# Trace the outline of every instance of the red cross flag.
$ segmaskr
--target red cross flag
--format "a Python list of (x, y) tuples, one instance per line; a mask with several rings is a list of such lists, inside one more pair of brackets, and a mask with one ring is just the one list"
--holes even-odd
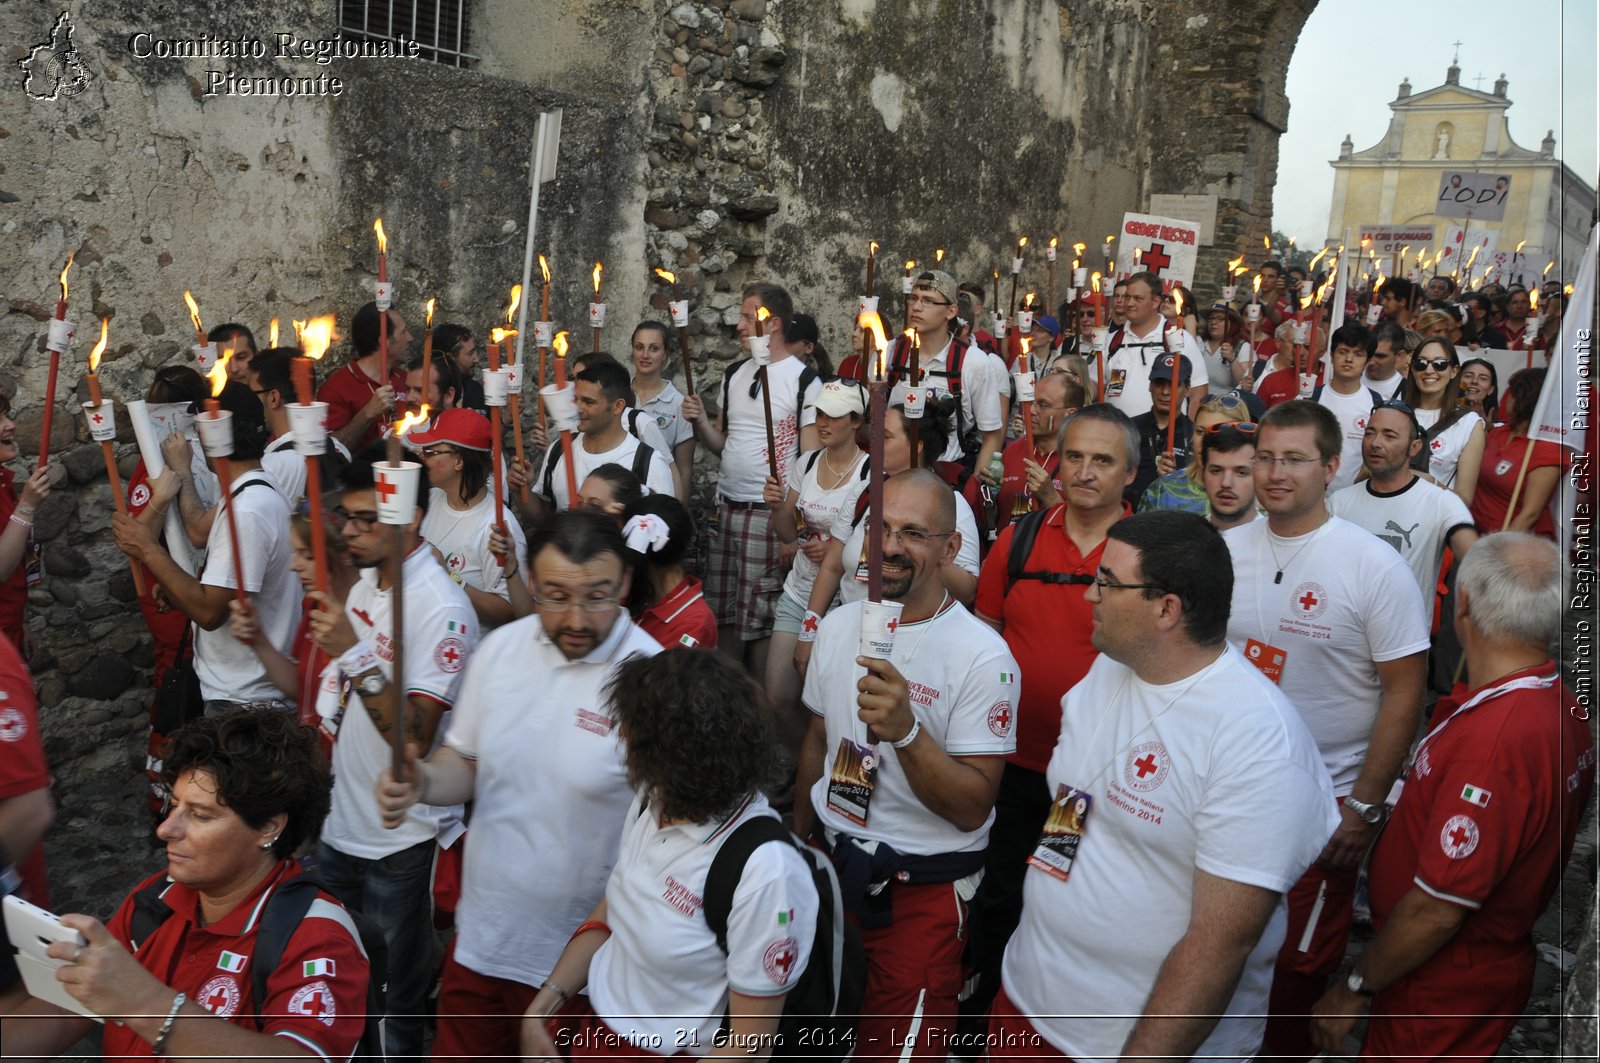
[(1200, 240), (1200, 225), (1194, 222), (1143, 214), (1126, 213), (1122, 225), (1121, 237), (1118, 242), (1117, 272), (1119, 277), (1125, 277), (1137, 272), (1147, 271), (1155, 274), (1162, 280), (1164, 289), (1170, 289), (1174, 284), (1193, 285), (1198, 247)]

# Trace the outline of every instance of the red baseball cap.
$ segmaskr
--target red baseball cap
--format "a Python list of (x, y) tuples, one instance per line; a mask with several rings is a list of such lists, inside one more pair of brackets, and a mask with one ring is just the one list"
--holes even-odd
[(473, 410), (458, 408), (448, 410), (441, 414), (430, 429), (410, 433), (405, 439), (414, 446), (423, 447), (441, 443), (448, 443), (464, 449), (487, 451), (491, 449), (491, 428), (488, 419)]

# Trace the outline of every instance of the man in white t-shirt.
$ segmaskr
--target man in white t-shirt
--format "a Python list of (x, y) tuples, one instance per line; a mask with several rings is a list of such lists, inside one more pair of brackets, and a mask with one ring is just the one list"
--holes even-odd
[(629, 379), (625, 370), (611, 359), (585, 367), (574, 382), (580, 434), (571, 441), (576, 458), (563, 453), (559, 435), (551, 442), (532, 485), (535, 500), (534, 511), (540, 515), (568, 508), (566, 463), (573, 460), (579, 485), (596, 467), (614, 463), (630, 469), (651, 492), (672, 495), (674, 490), (669, 454), (660, 453), (626, 431), (620, 418), (629, 394)]
[(1077, 1059), (1250, 1058), (1260, 1045), (1275, 955), (1285, 935), (1283, 899), (1337, 824), (1330, 781), (1312, 737), (1287, 700), (1226, 641), (1233, 572), (1223, 539), (1197, 515), (1171, 510), (1142, 513), (1112, 525), (1090, 592), (1096, 661), (1062, 699), (1061, 731), (1046, 774), (1053, 802), (1026, 870), (1022, 921), (1007, 948), (990, 1030), (991, 1043), (1026, 1044), (1039, 1036), (1064, 1056)]
[(621, 604), (628, 591), (627, 547), (615, 522), (594, 511), (572, 510), (553, 515), (529, 542), (536, 613), (488, 633), (472, 654), (443, 743), (422, 763), (410, 757), (403, 783), (383, 772), (377, 788), (384, 824), (395, 827), (417, 802), (445, 805), (474, 801), (471, 835), (466, 847), (455, 943), (444, 967), (438, 1003), (439, 1024), (432, 1050), (441, 1058), (518, 1057), (522, 1014), (551, 971), (569, 939), (603, 895), (635, 789), (629, 783), (621, 740), (609, 711), (606, 689), (621, 662), (634, 655), (659, 653), (660, 647), (631, 622)]
[(953, 563), (959, 546), (953, 491), (931, 470), (915, 469), (896, 475), (884, 487), (883, 599), (901, 604), (888, 660), (859, 656), (865, 602), (842, 605), (822, 619), (801, 699), (813, 714), (796, 771), (795, 831), (824, 841), (838, 869), (845, 906), (860, 921), (869, 966), (855, 1058), (945, 1059), (961, 982), (967, 906), (980, 879), (1004, 758), (1013, 751), (1017, 665), (1001, 637), (957, 603), (945, 589), (940, 569)]
[[(771, 361), (763, 368), (748, 356), (726, 369), (721, 388), (723, 407), (716, 418), (708, 418), (699, 395), (685, 396), (680, 410), (699, 440), (722, 459), (717, 479), (718, 526), (709, 533), (710, 557), (704, 577), (706, 597), (717, 616), (720, 650), (745, 664), (752, 675), (765, 675), (768, 647), (783, 580), (779, 548), (763, 493), (767, 475), (786, 483), (789, 467), (800, 455), (818, 448), (813, 405), (822, 384), (814, 371), (789, 353), (782, 329), (795, 312), (789, 293), (775, 284), (758, 283), (744, 289), (737, 332), (747, 353), (752, 336), (766, 337)], [(769, 464), (763, 387), (770, 398), (774, 451)]]
[(1403, 390), (1405, 379), (1399, 371), (1399, 360), (1407, 356), (1405, 350), (1405, 330), (1392, 322), (1384, 321), (1371, 330), (1371, 352), (1362, 379), (1362, 385), (1374, 391), (1385, 401), (1398, 397)]
[(283, 655), (290, 651), (302, 596), (299, 582), (290, 570), (289, 509), (274, 479), (260, 467), (268, 436), (262, 405), (247, 385), (229, 381), (218, 397), (221, 409), (232, 414), (231, 492), (234, 521), (220, 515), (212, 523), (206, 543), (206, 562), (197, 579), (178, 565), (156, 539), (159, 529), (118, 513), (112, 523), (119, 548), (148, 567), (170, 603), (195, 622), (194, 662), (208, 716), (246, 708), (269, 707), (286, 711), (294, 708), (271, 681), (257, 653), (228, 631), (229, 603), (236, 595), (234, 527), (246, 593), (263, 637)]
[(1381, 400), (1375, 392), (1363, 386), (1362, 381), (1370, 353), (1371, 336), (1360, 324), (1346, 323), (1334, 331), (1331, 341), (1330, 373), (1326, 383), (1313, 390), (1312, 400), (1333, 413), (1340, 427), (1342, 443), (1338, 470), (1330, 485), (1329, 492), (1336, 492), (1353, 484), (1361, 469), (1362, 443), (1372, 408)]
[[(1106, 401), (1116, 406), (1131, 418), (1150, 411), (1152, 403), (1149, 387), (1151, 370), (1168, 350), (1166, 336), (1167, 321), (1160, 311), (1162, 288), (1160, 278), (1144, 271), (1128, 278), (1124, 302), (1128, 319), (1121, 329), (1115, 351), (1107, 359)], [(1182, 349), (1178, 353), (1188, 359), (1187, 391), (1179, 394), (1178, 400), (1185, 403), (1185, 411), (1192, 416), (1199, 401), (1207, 392), (1208, 378), (1200, 349), (1193, 336), (1178, 329)]]
[(1334, 493), (1329, 500), (1330, 512), (1369, 531), (1395, 548), (1410, 566), (1425, 603), (1432, 601), (1439, 578), (1443, 549), (1448, 544), (1458, 564), (1479, 537), (1468, 508), (1455, 493), (1422, 478), (1409, 464), (1421, 448), (1422, 432), (1412, 412), (1404, 404), (1392, 403), (1375, 407), (1364, 433), (1363, 456), (1371, 475), (1367, 481)]
[[(262, 457), (262, 467), (272, 476), (291, 508), (298, 506), (304, 497), (307, 479), (305, 457), (294, 448), (286, 404), (297, 401), (291, 373), (293, 355), (288, 348), (274, 348), (260, 353), (251, 362), (247, 372), (249, 385), (260, 399), (271, 438)], [(331, 485), (331, 477), (352, 459), (344, 443), (329, 434), (327, 438), (328, 453), (319, 458), (324, 485)], [(212, 510), (209, 517), (216, 520), (216, 511)]]
[[(964, 345), (958, 336), (959, 294), (954, 278), (943, 270), (926, 271), (913, 280), (913, 291), (907, 298), (910, 320), (920, 342), (919, 366), (922, 385), (959, 396), (955, 430), (941, 460), (959, 462), (971, 469), (985, 470), (991, 457), (1004, 446), (1004, 413), (1000, 399), (1001, 390), (1009, 393), (1009, 377), (1004, 371), (1003, 360), (991, 355), (968, 340)], [(903, 337), (894, 343), (890, 385), (909, 379), (910, 346)], [(962, 438), (974, 434), (980, 438), (975, 452)]]
[(1233, 529), (1225, 537), (1234, 561), (1233, 602), (1228, 639), (1285, 692), (1316, 740), (1341, 803), (1340, 823), (1317, 860), (1290, 892), (1288, 932), (1275, 974), (1266, 1042), (1266, 1053), (1291, 1059), (1314, 1056), (1306, 1015), (1324, 990), (1326, 979), (1342, 961), (1349, 934), (1357, 868), (1377, 834), (1386, 800), (1420, 720), (1429, 636), (1424, 604), (1407, 564), (1388, 545), (1327, 511), (1324, 494), (1339, 465), (1340, 430), (1331, 412), (1309, 400), (1290, 400), (1268, 410), (1258, 428), (1254, 462), (1256, 494), (1268, 517)]
[[(326, 730), (335, 735), (332, 764), (335, 781), (316, 859), (321, 883), (343, 903), (372, 920), (384, 932), (388, 959), (388, 1016), (384, 1019), (386, 1051), (398, 1059), (422, 1053), (428, 992), (432, 984), (431, 880), (436, 838), (448, 818), (459, 819), (460, 811), (419, 804), (409, 809), (400, 825), (386, 831), (373, 793), (379, 775), (390, 763), (396, 726), (422, 750), (432, 747), (441, 718), (454, 702), (478, 626), (472, 604), (419, 538), (419, 523), (427, 507), (427, 494), (420, 493), (415, 518), (402, 528), (398, 549), (390, 525), (378, 523), (374, 466), (360, 461), (345, 469), (340, 484), (343, 540), (362, 575), (343, 604), (317, 593), (310, 629), (330, 661), (320, 680), (316, 708)], [(398, 683), (394, 675), (394, 586), (404, 580), (404, 675)], [(396, 716), (403, 696), (404, 724)]]

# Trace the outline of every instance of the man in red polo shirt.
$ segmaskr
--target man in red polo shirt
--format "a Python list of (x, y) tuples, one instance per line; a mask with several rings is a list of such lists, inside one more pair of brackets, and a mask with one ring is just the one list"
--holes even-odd
[(1328, 991), (1315, 1006), (1312, 1030), (1319, 1050), (1345, 1056), (1343, 1040), (1369, 999), (1372, 1007), (1362, 1058), (1485, 1059), (1493, 1058), (1530, 998), (1535, 961), (1532, 926), (1557, 889), (1594, 782), (1596, 751), (1584, 713), (1547, 654), (1563, 620), (1562, 563), (1553, 543), (1524, 533), (1499, 533), (1482, 538), (1460, 565), (1454, 622), (1465, 652), (1468, 681), (1438, 703), (1391, 822), (1380, 838), (1371, 861), (1370, 898), (1377, 934), (1343, 983)]
[(1016, 752), (1008, 757), (1002, 774), (984, 879), (972, 903), (973, 935), (967, 956), (979, 979), (972, 996), (962, 1004), (963, 1016), (983, 1017), (1000, 985), (1000, 960), (1021, 915), (1023, 876), (1053, 799), (1044, 776), (1059, 735), (1062, 697), (1087, 673), (1097, 654), (1090, 642), (1094, 610), (1084, 596), (1096, 573), (1110, 527), (1130, 512), (1121, 495), (1138, 470), (1139, 438), (1130, 418), (1109, 404), (1093, 404), (1067, 416), (1058, 444), (1060, 488), (1065, 501), (1026, 519), (1041, 523), (1016, 581), (1009, 572), (1013, 539), (1026, 527), (1020, 521), (1001, 532), (980, 573), (976, 604), (978, 615), (1001, 633), (1021, 670)]
[(1061, 371), (1049, 371), (1037, 378), (1035, 399), (1031, 405), (1033, 452), (1029, 453), (1027, 436), (1013, 440), (1002, 453), (1003, 471), (997, 494), (997, 520), (1002, 528), (1032, 511), (1048, 508), (1061, 501), (1053, 486), (1059, 470), (1059, 432), (1065, 418), (1085, 404), (1085, 388)]
[(328, 376), (317, 393), (317, 400), (328, 403), (327, 428), (350, 452), (356, 452), (380, 438), (392, 422), (396, 396), (406, 392), (406, 364), (412, 339), (404, 318), (394, 309), (387, 310), (387, 379), (380, 379), (380, 318), (376, 303), (368, 303), (357, 312), (350, 328), (354, 358)]

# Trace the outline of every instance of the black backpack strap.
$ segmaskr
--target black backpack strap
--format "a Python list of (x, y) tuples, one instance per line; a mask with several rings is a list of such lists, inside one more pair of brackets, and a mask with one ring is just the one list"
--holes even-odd
[(1324, 390), (1324, 385), (1319, 384), (1315, 386), (1310, 397), (1311, 401), (1315, 402), (1319, 400)]
[(130, 939), (133, 951), (136, 955), (139, 949), (164, 922), (174, 914), (161, 896), (171, 884), (171, 879), (162, 878), (134, 894), (132, 899), (133, 907), (130, 925)]
[(805, 394), (811, 384), (821, 378), (814, 368), (807, 364), (803, 368), (797, 384), (796, 405), (797, 422), (805, 404)]
[(655, 452), (650, 446), (638, 439), (632, 462), (632, 472), (642, 485), (646, 484), (651, 460)]
[(794, 846), (794, 836), (778, 819), (762, 815), (747, 821), (734, 830), (722, 845), (713, 860), (707, 876), (703, 898), (703, 913), (724, 954), (728, 954), (727, 931), (734, 895), (748, 860), (757, 848), (772, 841), (782, 841)]
[(723, 374), (721, 392), (722, 396), (721, 417), (723, 429), (726, 430), (732, 376), (750, 359), (748, 357), (733, 362), (726, 367)]
[(1007, 590), (1022, 577), (1026, 564), (1048, 511), (1039, 510), (1030, 512), (1015, 522), (1012, 527), (1012, 538), (1007, 559)]
[(1384, 402), (1379, 393), (1375, 389), (1369, 388), (1367, 390), (1370, 397), (1375, 408)]
[(274, 486), (265, 479), (253, 479), (245, 480), (234, 487), (230, 494), (231, 497), (236, 498), (245, 490), (252, 486), (258, 485), (271, 487)]
[(809, 475), (814, 468), (822, 452), (821, 447), (820, 449), (810, 452), (806, 457), (806, 463), (804, 469), (804, 474)]
[[(549, 441), (549, 448), (545, 463), (545, 473), (540, 494), (544, 497), (554, 500), (553, 488), (556, 465), (564, 455), (564, 434), (558, 433)], [(569, 500), (570, 506), (574, 500)]]
[(858, 495), (855, 508), (855, 512), (851, 522), (852, 529), (858, 526), (864, 518), (870, 505), (870, 491), (863, 491)]
[(304, 919), (320, 889), (320, 883), (312, 876), (303, 874), (290, 879), (276, 887), (265, 905), (257, 935), (251, 975), (253, 1009), (258, 1018), (266, 1001), (268, 979), (278, 968), (289, 939)]

